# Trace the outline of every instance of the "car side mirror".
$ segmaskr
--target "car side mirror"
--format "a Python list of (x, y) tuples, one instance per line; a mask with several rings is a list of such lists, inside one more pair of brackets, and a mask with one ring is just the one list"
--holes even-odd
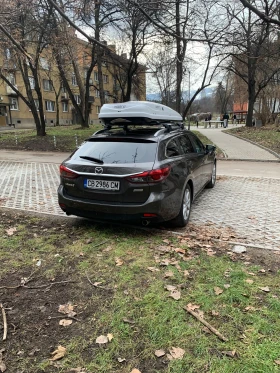
[(208, 144), (205, 146), (205, 153), (207, 154), (211, 154), (216, 150), (216, 146)]

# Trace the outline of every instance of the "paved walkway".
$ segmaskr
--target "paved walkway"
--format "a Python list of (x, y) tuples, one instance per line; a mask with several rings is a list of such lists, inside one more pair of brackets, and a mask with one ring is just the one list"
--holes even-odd
[(221, 149), (223, 150), (226, 155), (227, 159), (243, 160), (276, 161), (280, 161), (280, 159), (275, 156), (269, 152), (259, 147), (248, 142), (222, 132), (223, 128), (209, 128), (205, 129), (199, 128), (197, 130), (207, 137)]

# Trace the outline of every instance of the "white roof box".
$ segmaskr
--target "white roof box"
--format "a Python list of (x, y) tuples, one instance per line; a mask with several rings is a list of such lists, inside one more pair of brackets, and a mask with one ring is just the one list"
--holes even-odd
[(172, 109), (164, 105), (146, 101), (130, 101), (125, 103), (105, 104), (101, 107), (99, 115), (99, 119), (103, 121), (106, 125), (107, 124), (115, 125), (123, 123), (130, 124), (128, 123), (143, 125), (156, 124), (164, 122), (182, 122), (182, 116)]

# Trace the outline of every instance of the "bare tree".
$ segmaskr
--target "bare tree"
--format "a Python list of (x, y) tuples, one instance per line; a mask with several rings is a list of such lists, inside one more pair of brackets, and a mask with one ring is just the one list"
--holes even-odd
[(228, 16), (231, 21), (231, 26), (228, 30), (228, 40), (233, 46), (230, 51), (231, 61), (227, 69), (237, 75), (246, 85), (248, 96), (248, 112), (246, 120), (246, 126), (252, 126), (253, 122), (253, 115), (255, 103), (263, 89), (267, 86), (276, 74), (280, 71), (279, 56), (279, 42), (276, 31), (272, 24), (264, 22), (249, 9), (245, 9), (241, 6), (237, 6), (233, 4), (228, 4), (227, 7)]
[[(34, 0), (29, 1), (25, 0), (20, 1), (12, 0), (5, 3), (7, 12), (2, 12), (0, 22), (0, 28), (3, 36), (1, 39), (2, 50), (9, 50), (9, 56), (0, 68), (0, 76), (7, 85), (11, 87), (16, 94), (21, 98), (30, 109), (34, 119), (38, 136), (42, 136), (46, 135), (44, 110), (40, 80), (40, 72), (42, 65), (42, 56), (48, 49), (48, 38), (52, 31), (50, 23), (52, 7), (42, 8), (40, 1)], [(15, 71), (15, 69), (20, 71), (24, 84), (26, 95), (22, 91), (18, 90), (12, 82), (7, 77), (7, 73)]]

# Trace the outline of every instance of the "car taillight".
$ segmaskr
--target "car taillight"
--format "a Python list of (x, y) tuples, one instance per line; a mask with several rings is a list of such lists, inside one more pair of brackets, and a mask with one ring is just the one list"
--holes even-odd
[(79, 175), (74, 172), (70, 170), (65, 166), (64, 165), (60, 165), (60, 173), (61, 177), (69, 179), (73, 179), (78, 177)]
[(145, 171), (145, 172), (127, 177), (127, 180), (134, 183), (153, 183), (163, 181), (169, 175), (171, 168), (170, 166), (167, 167), (153, 170), (149, 171)]

